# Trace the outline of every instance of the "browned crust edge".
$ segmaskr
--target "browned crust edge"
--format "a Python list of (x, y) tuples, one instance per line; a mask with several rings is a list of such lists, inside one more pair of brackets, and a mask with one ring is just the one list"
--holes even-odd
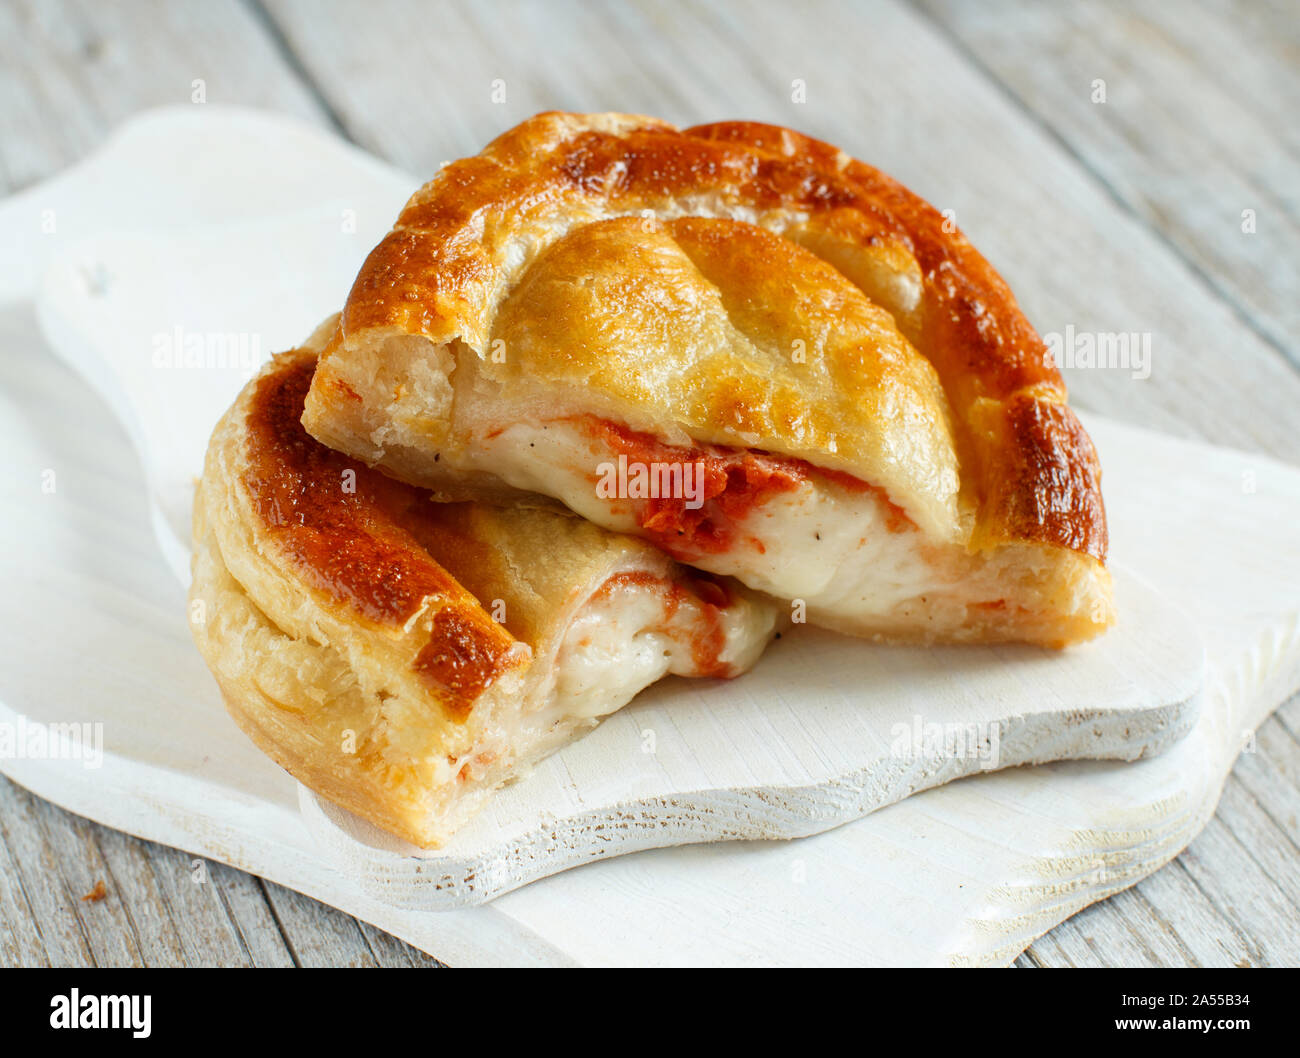
[(583, 116), (552, 112), (536, 116), (502, 135), (478, 155), (452, 163), (410, 199), (393, 229), (370, 254), (357, 277), (342, 317), (342, 343), (373, 327), (423, 334), (437, 343), (468, 335), (490, 300), (497, 269), (485, 244), (490, 229), (602, 197), (620, 209), (653, 208), (693, 194), (712, 193), (761, 210), (791, 209), (815, 216), (836, 212), (836, 231), (859, 241), (894, 240), (907, 247), (921, 266), (924, 286), (919, 328), (909, 335), (937, 369), (954, 413), (965, 482), (978, 511), (971, 547), (1034, 543), (1065, 548), (1104, 562), (1108, 544), (1097, 451), (1067, 402), (1063, 380), (1046, 347), (995, 270), (936, 209), (892, 178), (825, 143), (781, 127), (748, 122), (725, 122), (680, 130), (651, 118), (626, 118), (620, 131), (604, 131)]
[(402, 484), (313, 440), (301, 426), (302, 402), (317, 362), (314, 351), (300, 349), (279, 355), (241, 394), (230, 413), (240, 457), (235, 463), (239, 489), (247, 498), (246, 516), (258, 545), (276, 556), (277, 565), (336, 618), (395, 641), (407, 638), (411, 620), (427, 606), (432, 618), (424, 642), (413, 642), (410, 667), (452, 721), (465, 721), (481, 695), (505, 672), (523, 663), (513, 636), (422, 547), (417, 535), (425, 522), (436, 521), (441, 511), (421, 490)]

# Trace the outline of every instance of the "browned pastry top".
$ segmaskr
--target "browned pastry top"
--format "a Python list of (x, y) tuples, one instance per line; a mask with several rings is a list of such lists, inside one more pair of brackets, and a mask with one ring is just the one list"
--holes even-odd
[(422, 541), (443, 531), (442, 520), (455, 517), (457, 509), (431, 503), (426, 493), (401, 484), (320, 444), (308, 435), (299, 421), (315, 367), (315, 355), (287, 354), (282, 367), (259, 378), (247, 416), (245, 485), (270, 543), (303, 581), (322, 591), (354, 617), (399, 633), (431, 598), (438, 600), (429, 639), (413, 661), (417, 673), (438, 686), (444, 703), (453, 714), (466, 715), (483, 689), (510, 665), (515, 639), (431, 556)]
[[(505, 366), (483, 365), (498, 382), (522, 371), (565, 385), (584, 386), (630, 408), (658, 401), (663, 416), (702, 441), (771, 450), (851, 473), (882, 487), (913, 516), (956, 525), (957, 500), (975, 511), (969, 547), (1026, 541), (1059, 546), (1105, 561), (1107, 538), (1096, 450), (1067, 403), (1063, 381), (1041, 340), (994, 269), (937, 210), (896, 181), (828, 144), (780, 127), (734, 121), (680, 130), (649, 117), (547, 113), (525, 121), (472, 157), (449, 163), (415, 195), (359, 273), (327, 358), (377, 334), (415, 334), (484, 351), (499, 337), (511, 352)], [(816, 372), (793, 373), (786, 362), (789, 343), (802, 334), (826, 352)], [(646, 363), (608, 368), (612, 349), (653, 340), (664, 380)], [(716, 325), (727, 333), (706, 357), (690, 332)], [(680, 334), (662, 321), (681, 317)]]

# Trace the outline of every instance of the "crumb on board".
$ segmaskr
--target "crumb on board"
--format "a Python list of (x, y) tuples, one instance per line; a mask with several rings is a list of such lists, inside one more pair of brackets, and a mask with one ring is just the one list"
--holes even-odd
[(81, 897), (82, 902), (91, 902), (96, 903), (101, 901), (106, 897), (107, 893), (105, 882), (101, 879), (96, 882), (94, 888), (88, 893)]

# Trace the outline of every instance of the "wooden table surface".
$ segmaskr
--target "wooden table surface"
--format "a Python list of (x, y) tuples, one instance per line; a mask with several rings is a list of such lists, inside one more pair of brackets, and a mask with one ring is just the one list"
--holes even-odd
[[(1067, 370), (1074, 402), (1119, 418), (1300, 463), (1300, 17), (1292, 0), (1077, 3), (992, 2), (524, 3), (278, 0), (101, 3), (96, 0), (0, 0), (0, 193), (26, 188), (84, 156), (135, 111), (160, 104), (238, 103), (281, 110), (329, 128), (415, 174), (431, 174), (442, 159), (474, 152), (499, 132), (539, 109), (621, 110), (654, 114), (682, 124), (738, 117), (783, 123), (831, 140), (902, 179), (956, 219), (1008, 280), (1039, 330), (1151, 334), (1151, 377), (1115, 370)], [(0, 963), (23, 965), (436, 965), (436, 960), (353, 918), (268, 882), (212, 863), (212, 885), (190, 885), (191, 857), (76, 818), (0, 778)], [(1133, 888), (1077, 915), (1031, 945), (1016, 965), (1300, 965), (1300, 696), (1281, 707), (1234, 769), (1215, 817), (1182, 856)], [(96, 903), (80, 899), (101, 878), (108, 895)]]

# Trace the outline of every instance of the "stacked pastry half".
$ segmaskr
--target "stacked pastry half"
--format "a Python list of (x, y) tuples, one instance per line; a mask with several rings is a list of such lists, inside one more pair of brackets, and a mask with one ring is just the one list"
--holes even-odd
[(1113, 621), (1099, 465), (1045, 347), (994, 270), (935, 209), (881, 173), (818, 141), (770, 125), (724, 124), (680, 131), (650, 118), (544, 113), (502, 136), (479, 155), (449, 164), (413, 198), (361, 270), (342, 313), (255, 377), (215, 429), (195, 502), (195, 636), (236, 721), (262, 749), (315, 791), (420, 846), (441, 845), (491, 794), (663, 676), (734, 677), (753, 665), (780, 622), (805, 620), (862, 638), (924, 642), (1020, 640), (1058, 647), (1097, 635)]

